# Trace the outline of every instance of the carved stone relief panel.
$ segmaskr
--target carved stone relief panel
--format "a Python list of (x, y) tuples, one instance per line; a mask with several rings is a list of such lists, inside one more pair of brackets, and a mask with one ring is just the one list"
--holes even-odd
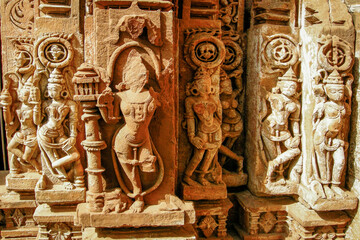
[(300, 181), (300, 175), (302, 170), (300, 117), (301, 113), (301, 84), (299, 62), (300, 57), (296, 22), (294, 17), (297, 7), (294, 1), (258, 1), (252, 5), (252, 19), (248, 39), (253, 39), (248, 44), (248, 61), (247, 78), (252, 80), (247, 80), (247, 105), (246, 110), (247, 122), (246, 149), (247, 169), (249, 173), (249, 181), (248, 185), (251, 191), (258, 195), (288, 195), (297, 194), (298, 185)]
[[(352, 85), (353, 79), (351, 72), (354, 60), (354, 28), (351, 21), (351, 16), (347, 13), (346, 6), (337, 1), (324, 2), (325, 7), (320, 9), (311, 1), (304, 1), (303, 8), (312, 9), (318, 20), (314, 23), (307, 24), (301, 29), (303, 45), (302, 51), (303, 57), (302, 67), (303, 71), (303, 82), (307, 84), (303, 85), (303, 100), (306, 100), (306, 106), (303, 110), (303, 138), (304, 160), (302, 182), (299, 193), (300, 199), (313, 209), (323, 211), (350, 209), (354, 208), (357, 203), (355, 196), (344, 189), (345, 168), (347, 163), (349, 122), (351, 111)], [(337, 13), (324, 10), (338, 8)], [(307, 20), (307, 12), (303, 17)], [(316, 37), (313, 32), (319, 33)], [(344, 15), (339, 15), (340, 11)]]

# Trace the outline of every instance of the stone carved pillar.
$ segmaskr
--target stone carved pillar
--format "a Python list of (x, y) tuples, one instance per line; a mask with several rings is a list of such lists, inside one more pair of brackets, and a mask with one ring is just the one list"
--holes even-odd
[(85, 124), (86, 139), (81, 142), (82, 145), (86, 151), (87, 157), (87, 167), (85, 170), (88, 174), (88, 185), (87, 200), (90, 204), (90, 210), (98, 212), (101, 211), (104, 205), (104, 200), (102, 174), (105, 170), (101, 165), (101, 151), (107, 147), (105, 141), (101, 140), (98, 121), (101, 117), (97, 107), (97, 98), (101, 90), (100, 83), (100, 77), (91, 66), (84, 64), (79, 67), (77, 72), (74, 76), (73, 81), (75, 85), (75, 93), (74, 100), (80, 102), (83, 109), (83, 113), (81, 117)]
[[(302, 52), (303, 94), (302, 98), (305, 104), (302, 113), (302, 129), (303, 171), (299, 193), (299, 200), (310, 208), (319, 211), (329, 211), (349, 209), (354, 209), (358, 203), (355, 196), (344, 188), (345, 171), (348, 152), (348, 145), (349, 122), (351, 111), (352, 89), (353, 76), (351, 72), (354, 61), (354, 28), (351, 17), (345, 4), (340, 0), (326, 1), (320, 1), (305, 0), (302, 5), (302, 17), (301, 38), (303, 43)], [(336, 114), (332, 114), (335, 110)]]
[(252, 19), (248, 35), (248, 44), (247, 67), (246, 113), (247, 119), (246, 132), (246, 150), (247, 168), (249, 175), (248, 186), (252, 193), (259, 196), (269, 195), (276, 196), (297, 194), (301, 171), (300, 128), (300, 118), (301, 104), (299, 100), (301, 92), (299, 61), (299, 49), (297, 28), (298, 24), (297, 14), (298, 8), (296, 1), (264, 1), (253, 1), (251, 12)]

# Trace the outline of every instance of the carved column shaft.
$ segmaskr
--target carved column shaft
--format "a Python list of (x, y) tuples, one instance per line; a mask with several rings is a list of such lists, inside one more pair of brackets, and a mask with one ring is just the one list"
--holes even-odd
[[(96, 106), (96, 102), (82, 102), (83, 110), (82, 121), (83, 119), (85, 123), (86, 139), (81, 143), (86, 151), (87, 155), (87, 167), (85, 171), (88, 173), (88, 197), (87, 201), (95, 205), (94, 198), (98, 194), (103, 192), (102, 176), (101, 174), (106, 170), (101, 167), (101, 155), (100, 151), (106, 147), (106, 143), (100, 139), (98, 120), (100, 119), (100, 115)], [(101, 206), (92, 205), (95, 211), (101, 211)]]

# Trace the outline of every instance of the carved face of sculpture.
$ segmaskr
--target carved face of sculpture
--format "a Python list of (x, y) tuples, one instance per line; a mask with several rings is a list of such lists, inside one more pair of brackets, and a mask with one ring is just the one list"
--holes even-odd
[(55, 84), (49, 83), (47, 88), (48, 92), (50, 98), (57, 100), (60, 99), (61, 96), (62, 86), (58, 84)]
[(30, 89), (29, 89), (25, 87), (23, 87), (19, 92), (19, 93), (18, 97), (19, 101), (23, 102), (27, 102), (29, 99), (30, 93)]
[(297, 87), (297, 83), (293, 81), (279, 81), (278, 84), (280, 88), (282, 94), (288, 97), (291, 97), (295, 95), (296, 93)]
[(25, 66), (29, 64), (30, 60), (30, 56), (25, 52), (21, 51), (22, 52), (18, 52), (15, 59), (15, 63), (17, 68), (20, 68)]
[(343, 100), (344, 96), (344, 85), (342, 84), (326, 84), (325, 89), (326, 94), (329, 98), (331, 100), (335, 101), (339, 101)]
[(201, 59), (209, 61), (213, 59), (215, 59), (214, 58), (216, 54), (216, 50), (215, 46), (211, 43), (204, 43), (199, 46), (199, 50), (200, 54), (199, 54)]

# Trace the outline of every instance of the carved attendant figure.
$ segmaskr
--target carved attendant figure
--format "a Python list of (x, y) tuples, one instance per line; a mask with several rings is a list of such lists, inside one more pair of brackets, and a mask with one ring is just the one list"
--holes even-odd
[(35, 87), (34, 79), (37, 79), (37, 75), (33, 76), (34, 72), (34, 67), (31, 62), (27, 52), (21, 51), (17, 53), (16, 62), (17, 71), (14, 75), (19, 78), (17, 94), (19, 99), (12, 99), (16, 96), (11, 96), (10, 89), (9, 90), (11, 83), (10, 74), (5, 75), (4, 88), (0, 96), (3, 109), (4, 119), (8, 130), (9, 126), (13, 125), (15, 121), (15, 116), (13, 113), (15, 112), (20, 124), (19, 128), (12, 137), (7, 147), (8, 151), (14, 154), (9, 161), (10, 165), (10, 173), (12, 177), (23, 177), (19, 163), (26, 168), (34, 168), (39, 172), (41, 172), (41, 166), (37, 159), (38, 151), (38, 145), (36, 135), (37, 125), (41, 122), (40, 99), (39, 89)]
[[(200, 165), (198, 172), (197, 181), (203, 185), (209, 185), (210, 183), (205, 177), (211, 167), (217, 167), (218, 163), (216, 157), (219, 148), (222, 142), (221, 124), (222, 114), (222, 109), (219, 97), (215, 95), (215, 90), (211, 82), (211, 77), (205, 68), (199, 68), (195, 76), (195, 80), (188, 86), (187, 97), (185, 100), (187, 131), (189, 140), (194, 147), (194, 153), (185, 171), (183, 181), (190, 185), (196, 185), (197, 183), (191, 178), (198, 167)], [(213, 176), (213, 179), (216, 184), (222, 183), (221, 178)]]
[(300, 133), (299, 124), (300, 110), (301, 106), (298, 100), (297, 85), (298, 80), (295, 75), (291, 67), (284, 75), (283, 77), (279, 77), (276, 88), (274, 88), (272, 93), (267, 93), (266, 99), (270, 102), (271, 109), (271, 113), (267, 116), (262, 125), (261, 134), (265, 146), (270, 160), (268, 164), (266, 181), (273, 181), (276, 179), (285, 185), (285, 181), (283, 173), (284, 169), (284, 164), (292, 160), (301, 153), (299, 148), (300, 140)]
[[(163, 170), (162, 161), (153, 144), (149, 132), (149, 125), (157, 107), (160, 106), (157, 95), (151, 87), (148, 91), (145, 87), (149, 79), (149, 73), (143, 63), (140, 55), (136, 50), (132, 50), (129, 55), (123, 71), (123, 82), (118, 85), (119, 92), (116, 95), (120, 102), (120, 108), (123, 114), (125, 121), (125, 125), (118, 130), (114, 137), (113, 148), (115, 152), (122, 169), (131, 183), (132, 187), (132, 193), (130, 193), (119, 175), (119, 171), (116, 169), (119, 182), (121, 186), (128, 196), (136, 200), (129, 209), (133, 212), (139, 212), (143, 211), (144, 205), (144, 201), (143, 196), (158, 187), (162, 180), (163, 176)], [(142, 184), (140, 176), (140, 172), (149, 173), (157, 171), (155, 163), (158, 159), (160, 170), (157, 182), (150, 189), (143, 190)]]
[[(234, 144), (239, 137), (243, 129), (243, 122), (240, 113), (237, 108), (239, 104), (237, 98), (241, 90), (239, 89), (234, 90), (232, 85), (232, 81), (223, 69), (220, 76), (220, 98), (222, 106), (223, 115), (222, 124), (222, 138), (223, 144), (220, 148), (219, 151), (223, 154), (220, 160), (222, 166), (225, 162), (227, 156), (237, 161), (238, 167), (237, 171), (239, 174), (242, 170), (243, 162), (243, 157), (239, 156), (231, 150)], [(237, 81), (236, 84), (238, 87), (242, 87), (241, 85), (241, 81)]]
[[(345, 154), (348, 144), (345, 140), (345, 131), (344, 125), (351, 112), (350, 104), (345, 101), (346, 97), (351, 98), (351, 86), (352, 79), (349, 80), (345, 86), (342, 79), (336, 69), (330, 75), (323, 80), (323, 84), (318, 84), (314, 86), (314, 91), (320, 101), (317, 102), (313, 115), (314, 128), (314, 149), (315, 153), (313, 157), (313, 184), (320, 183), (323, 188), (313, 188), (318, 190), (318, 194), (324, 198), (331, 198), (337, 195), (344, 196), (344, 192), (340, 187), (341, 179), (345, 166)], [(349, 94), (350, 96), (345, 96), (346, 89)]]
[[(55, 67), (49, 78), (47, 88), (50, 99), (43, 103), (43, 111), (46, 117), (45, 122), (40, 127), (38, 131), (38, 140), (42, 153), (43, 160), (51, 173), (59, 178), (63, 182), (66, 189), (73, 189), (76, 187), (83, 187), (84, 183), (83, 168), (80, 161), (80, 155), (75, 146), (77, 133), (78, 110), (76, 103), (69, 99), (67, 99), (68, 95), (65, 85), (65, 81), (61, 72)], [(70, 181), (69, 171), (73, 168), (74, 184)], [(45, 183), (41, 180), (38, 185), (40, 189), (45, 189)]]

